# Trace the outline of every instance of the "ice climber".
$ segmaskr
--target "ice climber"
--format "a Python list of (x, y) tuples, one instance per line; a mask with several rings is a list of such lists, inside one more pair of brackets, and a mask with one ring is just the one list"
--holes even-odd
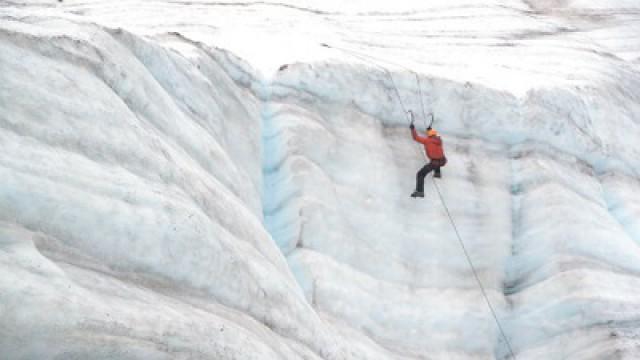
[(430, 127), (426, 130), (427, 137), (420, 136), (417, 132), (412, 122), (410, 126), (413, 139), (418, 142), (424, 145), (425, 151), (430, 162), (423, 167), (416, 175), (416, 189), (411, 195), (411, 197), (424, 197), (424, 178), (432, 171), (434, 171), (434, 178), (440, 178), (441, 176), (440, 168), (446, 165), (447, 161), (444, 153), (442, 140), (436, 131)]

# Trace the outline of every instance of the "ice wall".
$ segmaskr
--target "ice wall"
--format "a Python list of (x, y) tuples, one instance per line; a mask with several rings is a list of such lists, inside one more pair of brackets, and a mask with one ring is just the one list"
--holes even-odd
[(4, 358), (19, 359), (74, 358), (135, 359), (200, 358), (376, 358), (376, 348), (349, 357), (347, 348), (308, 305), (283, 256), (263, 226), (262, 203), (260, 102), (242, 80), (251, 83), (253, 75), (241, 61), (222, 50), (210, 49), (169, 34), (167, 41), (179, 42), (188, 57), (120, 30), (45, 18), (16, 19), (4, 17), (0, 33), (0, 130), (2, 184), (0, 195), (1, 236), (0, 265), (0, 347)]
[(636, 284), (640, 261), (633, 191), (638, 185), (638, 126), (634, 113), (638, 107), (637, 94), (631, 90), (639, 80), (638, 76), (601, 81), (594, 87), (530, 91), (524, 99), (469, 83), (463, 84), (430, 78), (422, 79), (421, 90), (411, 73), (392, 74), (394, 81), (378, 68), (296, 64), (278, 73), (267, 105), (266, 140), (278, 155), (266, 167), (267, 192), (277, 196), (265, 199), (266, 221), (311, 301), (317, 309), (356, 325), (377, 341), (400, 355), (442, 358), (504, 358), (509, 354), (476, 284), (434, 187), (429, 184), (424, 202), (408, 198), (414, 183), (413, 175), (424, 162), (417, 145), (410, 141), (405, 117), (393, 87), (396, 83), (405, 106), (419, 113), (422, 106), (440, 115), (435, 126), (444, 132), (449, 161), (442, 179), (436, 181), (459, 229), (518, 358), (539, 359), (634, 357), (637, 353)]
[[(489, 62), (426, 64), (419, 89), (414, 75), (395, 67), (391, 78), (378, 67), (340, 55), (340, 60), (294, 63), (270, 77), (228, 52), (206, 45), (213, 15), (219, 25), (240, 16), (252, 24), (264, 24), (250, 9), (269, 5), (245, 3), (242, 11), (218, 11), (217, 5), (199, 1), (196, 12), (180, 3), (87, 1), (65, 4), (66, 13), (54, 12), (51, 4), (40, 0), (38, 9), (2, 8), (0, 27), (1, 236), (0, 241), (0, 350), (16, 359), (87, 357), (107, 359), (240, 358), (415, 359), (506, 359), (507, 350), (485, 305), (430, 178), (425, 200), (410, 199), (415, 173), (424, 161), (418, 145), (410, 141), (405, 115), (393, 85), (397, 85), (404, 104), (422, 117), (422, 108), (435, 112), (450, 160), (438, 185), (519, 359), (630, 359), (638, 357), (637, 281), (640, 261), (639, 156), (639, 81), (633, 47), (616, 42), (618, 32), (593, 29), (597, 41), (583, 41), (579, 50), (567, 46), (594, 23), (587, 18), (594, 11), (538, 2), (486, 8), (473, 3), (454, 10), (438, 2), (429, 14), (427, 37), (407, 37), (383, 55), (407, 54), (407, 63), (416, 62), (416, 49), (430, 48), (430, 61), (440, 61), (470, 51)], [(344, 30), (369, 34), (352, 43), (358, 48), (371, 44), (371, 53), (381, 55), (378, 44), (394, 43), (385, 19), (407, 16), (406, 32), (425, 12), (355, 15), (275, 4), (270, 14), (296, 24), (329, 17)], [(526, 18), (526, 22), (498, 22), (471, 40), (451, 43), (440, 38), (485, 29), (486, 23), (468, 19), (488, 12), (488, 18)], [(144, 39), (125, 30), (86, 23), (87, 19), (112, 25), (125, 20)], [(253, 55), (269, 57), (268, 66), (289, 55), (273, 56), (264, 48)], [(431, 35), (436, 23), (452, 26), (445, 34)], [(498, 68), (511, 76), (493, 79)], [(634, 24), (620, 22), (622, 30), (634, 29)], [(525, 64), (516, 60), (538, 53)], [(175, 27), (188, 36), (166, 30)]]

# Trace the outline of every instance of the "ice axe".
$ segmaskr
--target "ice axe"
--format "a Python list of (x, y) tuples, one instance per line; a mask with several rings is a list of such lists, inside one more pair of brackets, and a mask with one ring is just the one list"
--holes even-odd
[(410, 124), (413, 124), (415, 120), (414, 118), (414, 114), (413, 114), (412, 110), (408, 110), (407, 113), (409, 114)]
[[(429, 116), (431, 116), (431, 120), (428, 126), (427, 125), (427, 130), (433, 129), (432, 128), (432, 126), (434, 122), (435, 118), (433, 113), (429, 113)], [(426, 119), (425, 121), (425, 126), (426, 124)]]
[[(433, 113), (429, 113), (429, 115), (431, 118), (429, 125), (427, 125), (426, 120), (427, 119), (423, 119), (426, 129), (428, 130), (432, 129), (432, 126), (435, 120), (434, 114)], [(413, 124), (415, 121), (414, 115), (411, 109), (406, 112), (409, 114), (410, 122), (410, 124)]]

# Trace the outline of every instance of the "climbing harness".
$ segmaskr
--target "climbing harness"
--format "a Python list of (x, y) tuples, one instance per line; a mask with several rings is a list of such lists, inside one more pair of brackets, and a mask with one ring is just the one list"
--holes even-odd
[[(510, 356), (514, 360), (516, 359), (513, 349), (494, 308), (489, 298), (460, 234), (454, 219), (449, 210), (445, 200), (433, 176), (432, 181), (460, 245), (471, 270), (494, 320), (505, 343)], [(322, 42), (321, 46), (344, 52), (382, 69), (389, 77), (403, 111), (409, 115), (409, 121), (412, 125), (414, 121), (414, 115), (412, 110), (407, 110), (390, 71), (378, 63), (384, 63), (396, 66), (404, 69), (414, 74), (416, 78), (421, 102), (423, 118), (426, 126), (426, 117), (422, 95), (420, 79), (417, 73), (408, 67), (352, 50), (339, 47), (332, 46)], [(431, 128), (435, 120), (433, 113), (429, 113), (431, 120), (430, 124), (426, 128)], [(428, 161), (426, 154), (422, 153), (427, 161)]]

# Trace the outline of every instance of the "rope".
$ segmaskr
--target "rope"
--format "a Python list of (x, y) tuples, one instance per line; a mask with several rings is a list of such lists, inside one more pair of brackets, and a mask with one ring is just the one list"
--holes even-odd
[(385, 72), (391, 81), (394, 90), (404, 113), (408, 113), (407, 109), (404, 103), (391, 73), (388, 69), (378, 64), (377, 61), (385, 62), (392, 65), (405, 69), (415, 74), (417, 80), (418, 78), (417, 73), (410, 69), (402, 65), (396, 64), (382, 60), (376, 58), (366, 54), (351, 50), (343, 48), (332, 46), (322, 42), (321, 46), (338, 50), (349, 54), (354, 57), (358, 58), (381, 69), (384, 73)]
[(431, 121), (429, 125), (427, 125), (426, 120), (427, 115), (425, 109), (420, 78), (417, 72), (406, 66), (386, 60), (374, 57), (373, 56), (349, 49), (329, 45), (325, 43), (320, 43), (321, 46), (341, 51), (349, 54), (354, 57), (358, 58), (381, 69), (390, 79), (397, 97), (404, 112), (408, 113), (407, 109), (404, 103), (391, 73), (387, 68), (377, 63), (384, 63), (404, 69), (411, 73), (415, 76), (418, 89), (422, 113), (423, 117), (422, 118), (426, 129), (432, 126), (434, 121), (434, 117), (433, 113), (430, 113)]
[(425, 129), (426, 128), (430, 127), (426, 125), (426, 115), (423, 98), (422, 94), (420, 78), (416, 72), (414, 72), (418, 86), (420, 102), (421, 104), (421, 108), (423, 117), (423, 121), (425, 125)]
[(460, 235), (455, 222), (447, 206), (443, 196), (434, 178), (432, 176), (432, 181), (437, 192), (458, 240), (470, 267), (478, 284), (482, 294), (493, 317), (506, 344), (510, 354), (513, 359), (516, 359), (511, 345), (506, 335), (495, 311), (494, 308), (489, 299), (485, 289), (478, 275), (475, 267)]
[[(433, 176), (432, 181), (441, 202), (451, 224), (471, 270), (494, 320), (505, 343), (512, 359), (517, 360), (510, 342), (502, 326), (495, 310), (478, 275), (477, 271), (463, 241), (456, 224), (449, 210), (445, 200)], [(397, 96), (404, 112), (412, 114), (411, 111), (407, 111), (405, 107), (397, 87), (389, 70), (376, 62), (381, 62), (393, 65), (407, 70), (411, 72), (415, 75), (417, 80), (421, 103), (423, 116), (426, 126), (426, 118), (422, 96), (421, 85), (418, 74), (411, 69), (402, 65), (394, 63), (352, 50), (332, 46), (323, 43), (322, 46), (342, 51), (380, 68), (387, 73), (391, 80)], [(431, 112), (432, 119), (431, 126), (433, 123), (434, 117)], [(426, 154), (422, 153), (426, 160), (428, 160)]]

